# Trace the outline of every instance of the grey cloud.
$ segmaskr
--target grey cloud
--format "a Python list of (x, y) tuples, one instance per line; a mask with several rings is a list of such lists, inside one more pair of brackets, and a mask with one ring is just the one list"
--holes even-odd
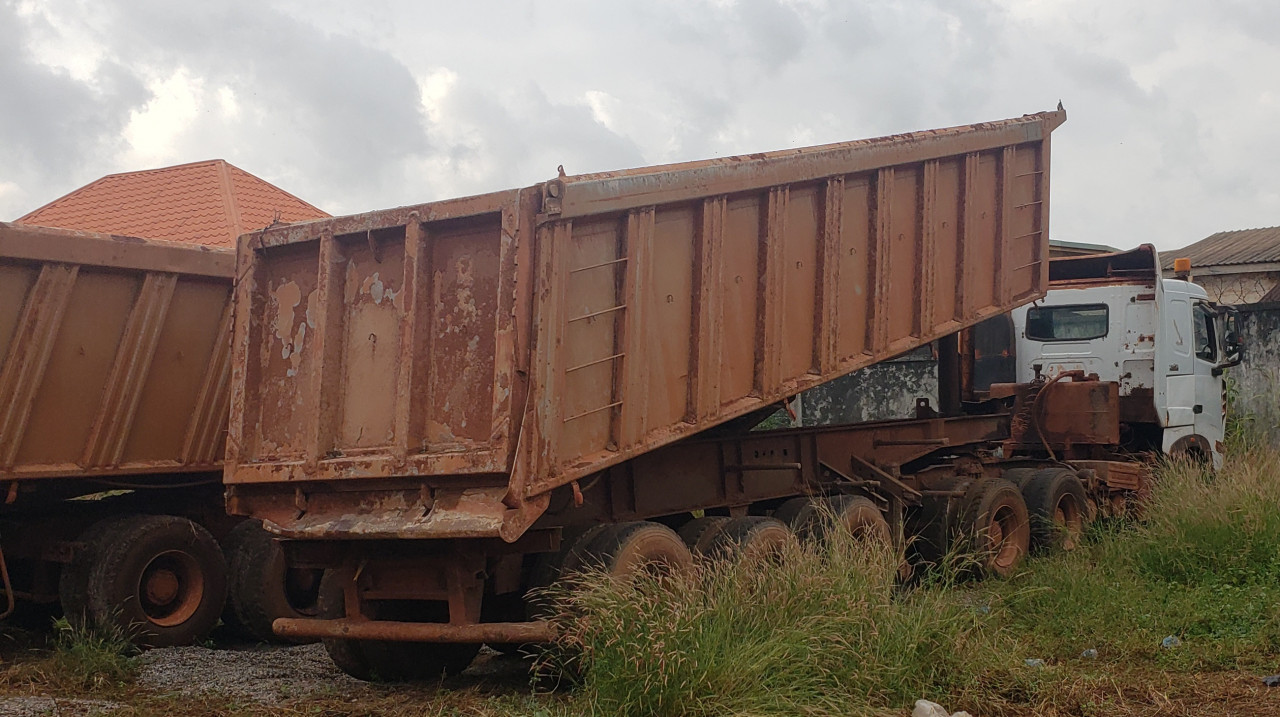
[(404, 157), (424, 153), (429, 148), (416, 80), (406, 67), (388, 53), (343, 34), (329, 34), (259, 3), (235, 1), (210, 3), (120, 2), (112, 29), (115, 53), (134, 56), (148, 66), (163, 68), (185, 67), (208, 82), (227, 85), (253, 109), (253, 117), (244, 120), (244, 142), (269, 163), (293, 163), (381, 187), (398, 180), (397, 165)]
[[(64, 72), (35, 62), (29, 58), (29, 35), (36, 20), (19, 16), (13, 3), (0, 3), (0, 98), (0, 167), (4, 167), (0, 181), (14, 181), (24, 186), (46, 186), (58, 194), (73, 189), (78, 181), (87, 181), (106, 166), (102, 159), (120, 145), (119, 132), (129, 120), (131, 110), (144, 103), (148, 95), (142, 83), (124, 67), (114, 62), (105, 62), (88, 82), (77, 80)], [(0, 205), (0, 218), (12, 219), (57, 195), (31, 197), (29, 206)]]

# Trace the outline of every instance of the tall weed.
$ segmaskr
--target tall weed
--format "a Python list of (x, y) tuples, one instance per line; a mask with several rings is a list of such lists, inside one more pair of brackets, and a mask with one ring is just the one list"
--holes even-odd
[(901, 706), (925, 695), (941, 695), (968, 690), (992, 674), (1012, 674), (1014, 651), (984, 612), (957, 600), (944, 584), (933, 583), (909, 590), (897, 589), (898, 558), (889, 549), (840, 535), (823, 546), (793, 546), (771, 560), (704, 560), (690, 573), (671, 576), (642, 576), (632, 581), (618, 581), (601, 574), (590, 574), (558, 599), (562, 648), (580, 659), (583, 704), (596, 715), (840, 714)]

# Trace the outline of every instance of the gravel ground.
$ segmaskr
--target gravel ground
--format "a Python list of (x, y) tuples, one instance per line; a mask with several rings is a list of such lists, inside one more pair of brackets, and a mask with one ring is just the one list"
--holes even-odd
[(362, 689), (365, 684), (340, 672), (332, 663), (320, 644), (284, 647), (258, 646), (238, 649), (214, 649), (192, 646), (149, 650), (140, 657), (139, 683), (162, 694), (195, 695), (213, 694), (270, 705), (288, 699), (321, 693), (342, 694)]
[(0, 715), (7, 717), (44, 717), (48, 715), (55, 715), (59, 717), (77, 717), (109, 713), (120, 705), (114, 703), (98, 700), (40, 697), (0, 697)]

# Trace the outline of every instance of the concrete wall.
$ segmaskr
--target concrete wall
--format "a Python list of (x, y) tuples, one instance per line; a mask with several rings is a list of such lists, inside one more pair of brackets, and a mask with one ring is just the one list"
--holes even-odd
[(1215, 302), (1229, 304), (1247, 304), (1260, 301), (1264, 295), (1280, 282), (1280, 274), (1273, 272), (1257, 272), (1226, 274), (1197, 275), (1193, 269), (1192, 280), (1204, 288), (1211, 299)]
[(1228, 370), (1230, 409), (1232, 417), (1245, 421), (1245, 426), (1268, 437), (1274, 442), (1280, 442), (1280, 303), (1271, 302), (1244, 305), (1236, 307), (1240, 312), (1239, 326), (1243, 347), (1241, 365)]
[(929, 346), (891, 360), (873, 365), (805, 392), (801, 396), (800, 417), (804, 426), (840, 424), (914, 417), (916, 397), (927, 397), (936, 409), (938, 402), (937, 363)]

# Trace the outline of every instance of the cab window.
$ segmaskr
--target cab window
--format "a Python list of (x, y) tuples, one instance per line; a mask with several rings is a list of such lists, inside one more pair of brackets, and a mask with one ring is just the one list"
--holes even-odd
[(1031, 307), (1027, 312), (1026, 338), (1038, 341), (1074, 341), (1095, 339), (1105, 337), (1108, 332), (1108, 307), (1104, 304), (1052, 306)]
[(1214, 315), (1204, 304), (1196, 304), (1193, 309), (1193, 318), (1195, 349), (1196, 357), (1206, 361), (1217, 361), (1217, 342), (1214, 329)]

